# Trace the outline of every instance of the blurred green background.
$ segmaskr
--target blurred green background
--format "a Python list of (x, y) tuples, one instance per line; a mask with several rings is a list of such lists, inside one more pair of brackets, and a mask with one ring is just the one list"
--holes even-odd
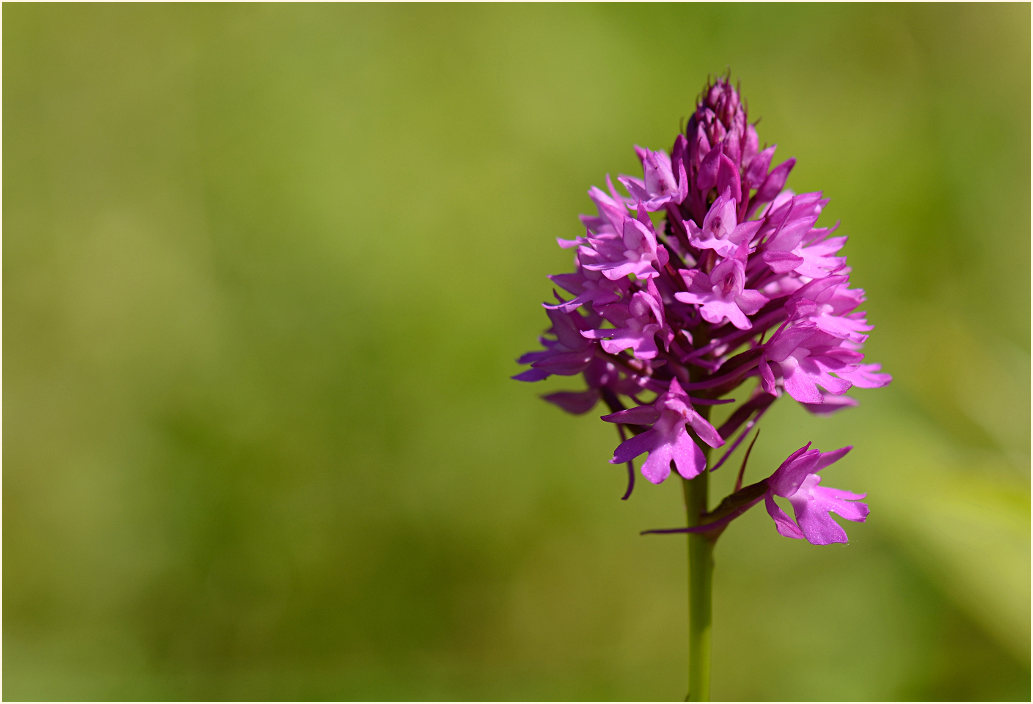
[[(750, 466), (755, 480), (809, 439), (823, 449), (855, 444), (829, 484), (869, 493), (870, 522), (849, 525), (850, 545), (818, 548), (780, 537), (760, 507), (732, 525), (717, 547), (713, 697), (724, 700), (1030, 699), (1030, 7), (1026, 5), (389, 5), (7, 5), (3, 8), (4, 248), (3, 698), (9, 699), (681, 700), (685, 690), (685, 539), (637, 533), (682, 522), (680, 487), (642, 483), (624, 503), (624, 469), (606, 464), (618, 439), (607, 423), (565, 415), (536, 395), (580, 384), (511, 382), (546, 322), (547, 274), (571, 270), (571, 256), (553, 241), (580, 233), (577, 213), (592, 211), (585, 191), (611, 173), (638, 173), (632, 144), (668, 149), (708, 75), (729, 70), (740, 82), (763, 141), (799, 160), (788, 185), (831, 197), (822, 222), (842, 221), (855, 284), (867, 288), (874, 331), (865, 351), (896, 378), (886, 390), (858, 392), (860, 407), (823, 419), (784, 401), (769, 414)], [(732, 473), (718, 473), (715, 490), (727, 492)]]

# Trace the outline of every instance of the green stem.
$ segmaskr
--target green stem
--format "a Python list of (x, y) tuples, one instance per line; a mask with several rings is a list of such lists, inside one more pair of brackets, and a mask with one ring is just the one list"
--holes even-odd
[[(688, 661), (689, 693), (685, 701), (710, 701), (710, 686), (713, 553), (714, 541), (700, 534), (688, 534)], [(705, 471), (689, 481), (683, 482), (689, 526), (701, 525), (703, 514), (707, 511), (709, 470)], [(709, 462), (709, 448), (703, 448)]]

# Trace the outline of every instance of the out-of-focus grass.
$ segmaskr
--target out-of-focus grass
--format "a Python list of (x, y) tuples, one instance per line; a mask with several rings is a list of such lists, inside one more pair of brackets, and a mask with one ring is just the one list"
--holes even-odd
[(850, 527), (851, 545), (819, 549), (779, 538), (762, 510), (732, 525), (717, 548), (714, 697), (726, 699), (1029, 699), (1029, 451), (1030, 13), (1029, 6), (670, 6), (259, 6), (7, 5), (4, 14), (4, 697), (8, 699), (678, 699), (684, 691), (684, 543), (636, 533), (681, 520), (677, 486), (641, 486), (622, 504), (623, 470), (606, 464), (617, 438), (603, 422), (566, 416), (535, 398), (542, 389), (507, 380), (545, 323), (546, 275), (571, 266), (552, 238), (576, 234), (588, 186), (636, 169), (632, 144), (668, 147), (707, 74), (730, 69), (740, 80), (763, 139), (799, 161), (789, 184), (832, 197), (826, 216), (852, 237), (846, 249), (875, 331), (866, 349), (896, 380), (842, 415), (817, 419), (788, 404), (772, 411), (752, 462), (758, 474), (810, 439), (823, 449), (855, 444), (832, 485), (869, 492), (870, 522)]

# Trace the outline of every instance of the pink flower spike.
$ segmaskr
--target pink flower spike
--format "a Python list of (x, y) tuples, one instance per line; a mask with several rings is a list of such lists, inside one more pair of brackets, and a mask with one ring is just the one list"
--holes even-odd
[[(559, 241), (575, 268), (551, 277), (553, 299), (543, 304), (550, 323), (537, 348), (516, 360), (526, 368), (513, 378), (533, 383), (556, 375), (578, 380), (571, 388), (544, 394), (543, 399), (569, 414), (599, 414), (622, 435), (610, 461), (660, 484), (673, 472), (686, 479), (717, 469), (745, 443), (770, 405), (787, 396), (813, 414), (829, 414), (858, 404), (846, 395), (855, 387), (880, 387), (892, 380), (877, 364), (868, 363), (862, 349), (873, 329), (862, 309), (865, 291), (850, 286), (851, 271), (843, 252), (846, 238), (818, 222), (829, 201), (820, 190), (797, 193), (787, 180), (796, 160), (775, 156), (775, 146), (764, 146), (736, 86), (726, 77), (710, 80), (669, 151), (634, 147), (642, 172), (611, 178), (588, 191), (593, 213), (579, 216), (582, 229)], [(740, 480), (726, 499), (699, 507), (693, 500), (688, 527), (661, 531), (699, 533), (714, 541), (730, 520), (763, 501), (780, 534), (820, 544), (847, 540), (836, 517), (862, 522), (869, 512), (860, 495), (821, 486), (820, 471), (847, 452), (822, 453), (807, 445), (791, 455), (771, 477), (743, 487)], [(709, 421), (709, 404), (732, 404), (716, 428)], [(710, 461), (705, 444), (722, 450)]]

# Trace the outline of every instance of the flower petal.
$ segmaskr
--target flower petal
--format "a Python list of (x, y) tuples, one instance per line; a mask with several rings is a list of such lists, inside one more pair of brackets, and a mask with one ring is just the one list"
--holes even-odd
[(646, 452), (650, 452), (659, 438), (657, 431), (651, 429), (640, 434), (634, 436), (623, 442), (615, 449), (613, 457), (609, 462), (613, 464), (621, 464), (630, 461), (636, 457)]
[(673, 449), (669, 444), (663, 443), (651, 450), (647, 460), (643, 463), (642, 470), (642, 474), (651, 482), (655, 484), (660, 484), (670, 475), (670, 465), (674, 455)]
[(778, 505), (769, 493), (765, 498), (765, 505), (769, 514), (775, 522), (777, 531), (785, 537), (800, 539), (804, 539), (804, 534), (800, 529)]

